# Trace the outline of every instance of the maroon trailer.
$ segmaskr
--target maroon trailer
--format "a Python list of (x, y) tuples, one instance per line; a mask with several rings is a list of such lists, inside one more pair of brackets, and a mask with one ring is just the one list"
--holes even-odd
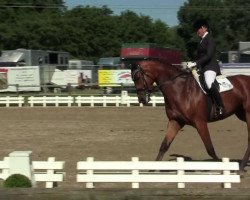
[(122, 46), (120, 56), (122, 60), (126, 60), (143, 59), (160, 59), (171, 64), (180, 64), (182, 61), (182, 54), (180, 50), (170, 48), (162, 47), (153, 43), (127, 43)]

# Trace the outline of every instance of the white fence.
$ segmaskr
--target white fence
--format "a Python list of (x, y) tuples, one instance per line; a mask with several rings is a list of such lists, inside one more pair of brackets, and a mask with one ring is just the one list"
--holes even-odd
[[(92, 106), (90, 107), (100, 106), (105, 107), (110, 106), (114, 106), (118, 107), (121, 106), (125, 106), (129, 107), (132, 105), (134, 105), (142, 107), (144, 105), (140, 103), (139, 104), (137, 96), (101, 96), (103, 97), (97, 96), (78, 96), (74, 98), (75, 97), (69, 96), (44, 96), (38, 97), (32, 96), (27, 98), (27, 104), (25, 101), (24, 97), (20, 96), (14, 97), (6, 96), (8, 97), (0, 97), (0, 105), (5, 105), (6, 107), (13, 106), (17, 106), (21, 107), (25, 105), (30, 107), (39, 106), (47, 107), (48, 106), (66, 106), (70, 107), (74, 105), (79, 106), (77, 107), (86, 106)], [(164, 105), (164, 99), (165, 98), (161, 97), (152, 96), (150, 101), (149, 104), (150, 105), (154, 107), (158, 105)]]
[(33, 186), (35, 186), (37, 182), (45, 182), (46, 184), (46, 188), (51, 188), (58, 182), (62, 182), (64, 179), (65, 173), (60, 171), (64, 168), (65, 161), (55, 161), (55, 157), (49, 157), (47, 161), (35, 161), (31, 162), (30, 158), (31, 152), (29, 151), (16, 151), (9, 154), (9, 157), (5, 157), (2, 162), (1, 160), (0, 163), (0, 179), (6, 180), (10, 175), (15, 174), (22, 174), (28, 177), (32, 182)]
[[(158, 162), (154, 161), (139, 161), (137, 157), (132, 158), (132, 161), (95, 161), (91, 156), (85, 161), (81, 161), (77, 163), (77, 170), (79, 171), (77, 175), (77, 182), (85, 182), (87, 188), (94, 188), (94, 183), (99, 182), (112, 182), (116, 183), (125, 182), (132, 183), (132, 188), (139, 188), (139, 183), (149, 182), (153, 183), (157, 182), (162, 183), (177, 183), (177, 188), (185, 188), (185, 183), (223, 183), (224, 188), (231, 188), (231, 183), (240, 183), (240, 176), (234, 173), (231, 173), (230, 170), (239, 170), (239, 164), (235, 162), (229, 162), (229, 158), (223, 158), (223, 162), (202, 162), (186, 161), (182, 158), (177, 158), (177, 161), (162, 161)], [(174, 171), (174, 173), (166, 172), (162, 172), (160, 171)], [(149, 172), (157, 170), (159, 172)]]
[[(102, 182), (125, 183), (132, 183), (132, 188), (139, 188), (139, 183), (177, 183), (177, 188), (185, 188), (185, 183), (223, 183), (224, 188), (231, 188), (231, 183), (240, 183), (240, 175), (236, 174), (239, 169), (239, 164), (235, 162), (229, 162), (229, 158), (223, 158), (222, 162), (214, 162), (186, 161), (182, 158), (177, 158), (177, 161), (139, 161), (138, 157), (133, 157), (131, 161), (94, 161), (94, 158), (90, 157), (85, 161), (79, 161), (77, 164), (77, 171), (76, 178), (77, 182), (85, 182), (87, 188), (94, 188), (94, 183)], [(31, 161), (31, 151), (15, 151), (11, 153), (0, 162), (0, 179), (6, 180), (11, 174), (22, 174), (28, 177), (32, 182), (35, 187), (37, 182), (46, 182), (46, 188), (52, 188), (59, 182), (64, 181), (65, 173), (61, 171), (64, 169), (65, 161), (55, 161), (55, 157), (49, 157), (47, 161)]]
[(12, 105), (13, 106), (14, 104), (14, 106), (18, 105), (16, 106), (21, 107), (24, 105), (24, 97), (20, 96), (13, 97), (7, 96), (5, 97), (0, 97), (0, 104), (2, 105), (6, 105), (4, 106), (8, 107)]
[(32, 96), (28, 98), (28, 102), (31, 107), (34, 107), (34, 105), (43, 105), (41, 106), (46, 107), (48, 105), (53, 105), (57, 107), (60, 105), (67, 105), (69, 108), (74, 102), (74, 98), (71, 96), (65, 96), (67, 97), (61, 96), (52, 96), (46, 97), (48, 96), (36, 97)]
[(101, 106), (106, 107), (108, 105), (112, 105), (118, 107), (120, 106), (121, 101), (121, 97), (119, 96), (112, 97), (106, 96), (99, 97), (95, 96), (83, 97), (84, 96), (79, 96), (75, 98), (75, 102), (78, 106), (78, 107), (86, 105), (93, 107), (96, 105), (103, 105)]

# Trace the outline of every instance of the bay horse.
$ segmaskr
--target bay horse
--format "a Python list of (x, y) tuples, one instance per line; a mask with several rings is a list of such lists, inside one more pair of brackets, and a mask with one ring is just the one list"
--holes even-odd
[(207, 96), (200, 88), (191, 73), (185, 72), (176, 66), (164, 62), (164, 61), (154, 59), (150, 60), (140, 60), (130, 63), (132, 80), (134, 81), (136, 91), (139, 103), (147, 104), (150, 100), (150, 94), (153, 90), (155, 82), (164, 96), (166, 114), (169, 120), (165, 137), (162, 142), (156, 160), (158, 161), (162, 160), (165, 153), (166, 153), (178, 132), (186, 125), (193, 126), (199, 134), (205, 146), (207, 153), (215, 160), (219, 160), (210, 137), (210, 135), (207, 124), (215, 121), (224, 119), (234, 114), (241, 120), (247, 122), (248, 138), (248, 145), (243, 158), (240, 163), (240, 171), (243, 171), (248, 162), (250, 154), (250, 76), (242, 75), (238, 75), (227, 77), (233, 85), (233, 89), (225, 92), (221, 94), (225, 109), (224, 114), (218, 119), (209, 116), (213, 116), (214, 109), (208, 109)]

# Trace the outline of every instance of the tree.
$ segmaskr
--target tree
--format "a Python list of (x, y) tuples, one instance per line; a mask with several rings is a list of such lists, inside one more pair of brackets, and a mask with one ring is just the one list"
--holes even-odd
[(178, 34), (184, 39), (186, 46), (187, 54), (190, 59), (194, 59), (197, 45), (198, 39), (192, 29), (192, 25), (194, 21), (200, 18), (204, 18), (208, 20), (210, 24), (212, 33), (214, 36), (217, 43), (217, 47), (218, 53), (222, 51), (234, 50), (238, 49), (238, 41), (246, 41), (250, 39), (250, 26), (248, 22), (250, 18), (250, 2), (242, 0), (189, 0), (180, 9), (178, 13), (178, 17), (180, 24), (178, 30)]
[(0, 26), (0, 45), (1, 49), (31, 48), (40, 48), (39, 39), (40, 32), (37, 31), (43, 26), (48, 27), (52, 19), (54, 20), (61, 16), (64, 8), (63, 1), (59, 0), (47, 0), (43, 1), (35, 0), (28, 0), (24, 2), (20, 0), (18, 1), (12, 1), (2, 0), (0, 4), (0, 15), (1, 19)]
[(164, 23), (159, 20), (153, 21), (149, 16), (139, 15), (131, 11), (126, 11), (118, 15), (114, 15), (112, 10), (105, 6), (101, 7), (79, 6), (69, 10), (65, 9), (63, 1), (59, 0), (26, 0), (24, 4), (23, 1), (11, 1), (3, 0), (0, 4), (0, 15), (1, 19), (0, 26), (0, 50), (16, 49), (18, 48), (66, 51), (70, 53), (73, 58), (98, 60), (101, 57), (119, 56), (121, 47), (123, 43), (137, 42), (146, 43), (157, 43), (163, 46), (178, 48), (184, 47), (182, 40), (176, 33), (176, 28), (170, 28)]

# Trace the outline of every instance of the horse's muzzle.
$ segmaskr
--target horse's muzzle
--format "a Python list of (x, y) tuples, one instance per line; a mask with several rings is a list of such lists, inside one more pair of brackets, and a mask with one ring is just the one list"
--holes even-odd
[(138, 99), (139, 103), (141, 103), (145, 105), (151, 100), (150, 95), (150, 93), (146, 92), (138, 92)]

